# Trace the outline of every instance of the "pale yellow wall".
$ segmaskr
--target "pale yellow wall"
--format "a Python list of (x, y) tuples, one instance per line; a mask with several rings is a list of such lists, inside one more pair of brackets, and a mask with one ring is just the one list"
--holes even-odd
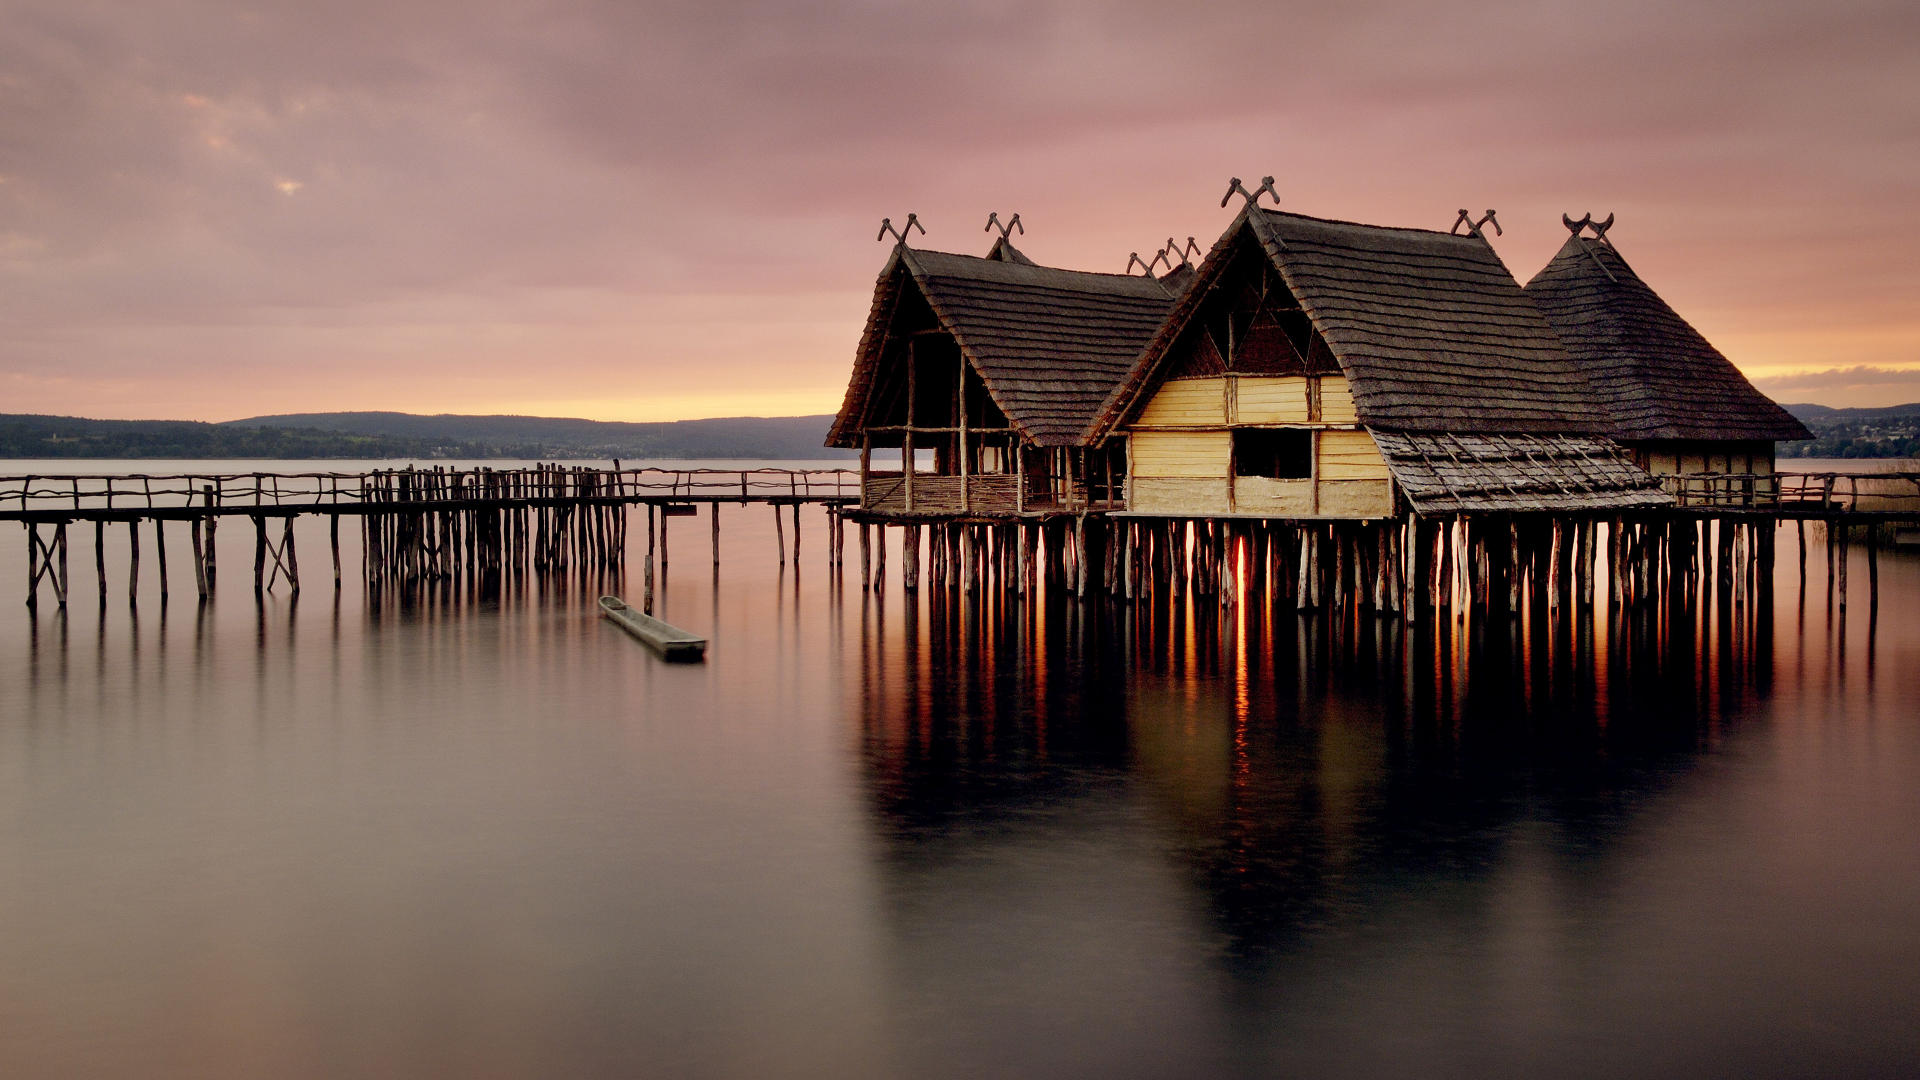
[[(1227, 377), (1167, 382), (1130, 433), (1130, 511), (1186, 517), (1234, 513), (1276, 516), (1384, 517), (1393, 513), (1393, 494), (1387, 466), (1369, 432), (1361, 429), (1312, 426), (1316, 432), (1315, 480), (1232, 477), (1232, 429), (1218, 417), (1238, 417), (1239, 426), (1298, 425), (1307, 412), (1307, 389), (1304, 377)], [(1322, 402), (1352, 411), (1343, 379), (1323, 379)], [(1338, 392), (1328, 395), (1326, 386), (1335, 384)]]
[(1297, 376), (1234, 376), (1233, 381), (1231, 422), (1239, 424), (1305, 424), (1309, 419), (1307, 378)]
[(1330, 424), (1354, 424), (1358, 422), (1349, 384), (1344, 377), (1327, 376), (1321, 378), (1321, 421)]
[(1325, 430), (1320, 432), (1317, 442), (1316, 476), (1322, 480), (1386, 480), (1389, 476), (1387, 466), (1369, 432), (1362, 430)]
[[(1209, 427), (1224, 424), (1300, 424), (1311, 422), (1308, 377), (1296, 376), (1230, 375), (1167, 380), (1141, 410), (1131, 428)], [(1358, 422), (1349, 385), (1343, 376), (1319, 376), (1320, 414), (1317, 422), (1350, 426)]]
[(1225, 400), (1225, 377), (1168, 380), (1143, 409), (1134, 426), (1146, 428), (1219, 425), (1226, 423)]
[(1229, 474), (1231, 459), (1231, 435), (1227, 430), (1170, 432), (1138, 431), (1131, 434), (1131, 475), (1135, 477), (1225, 477)]

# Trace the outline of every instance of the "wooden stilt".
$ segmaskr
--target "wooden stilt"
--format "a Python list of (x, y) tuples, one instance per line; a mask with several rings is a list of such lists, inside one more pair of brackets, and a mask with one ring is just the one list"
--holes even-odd
[(772, 509), (776, 527), (776, 539), (779, 552), (779, 565), (784, 568), (786, 564), (786, 545), (783, 520), (778, 504), (773, 504)]
[(207, 595), (202, 522), (201, 518), (195, 518), (190, 521), (190, 537), (197, 595), (204, 599)]
[(138, 524), (137, 519), (128, 521), (129, 529), (130, 555), (130, 573), (128, 589), (129, 603), (137, 603), (137, 593), (139, 569), (139, 553)]
[(157, 518), (153, 521), (155, 537), (155, 554), (161, 598), (163, 602), (168, 598), (169, 590), (165, 542), (164, 520)]
[(908, 592), (917, 592), (919, 587), (921, 526), (910, 523), (903, 528), (903, 543), (902, 562), (903, 588)]
[(871, 565), (871, 552), (870, 529), (869, 524), (864, 521), (858, 524), (858, 542), (861, 583), (863, 590), (870, 589), (872, 584)]

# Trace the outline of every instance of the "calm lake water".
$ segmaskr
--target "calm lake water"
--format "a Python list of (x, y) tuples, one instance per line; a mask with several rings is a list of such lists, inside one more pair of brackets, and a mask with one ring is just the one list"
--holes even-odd
[(1693, 622), (1640, 615), (1594, 627), (1470, 620), (1435, 626), (1266, 611), (917, 599), (832, 580), (820, 514), (807, 514), (799, 568), (778, 566), (769, 509), (722, 509), (723, 568), (712, 569), (706, 518), (676, 520), (659, 613), (713, 639), (707, 664), (669, 667), (595, 615), (596, 582), (370, 605), (350, 545), (344, 590), (333, 591), (322, 523), (302, 523), (304, 593), (253, 602), (249, 526), (221, 529), (221, 594), (195, 602), (184, 528), (171, 536), (172, 601), (160, 603), (148, 525), (138, 608), (125, 599), (124, 527), (109, 536), (109, 602), (95, 606), (90, 530), (75, 535), (73, 608), (26, 615), (22, 535), (0, 535), (0, 1076), (1156, 1077), (1161, 1076), (1916, 1076), (1920, 1058), (1920, 556), (1883, 552), (1878, 610), (1867, 603), (1865, 549), (1855, 545), (1850, 611), (1830, 607), (1817, 534), (1802, 598), (1792, 528), (1783, 529), (1771, 620), (1751, 606)]

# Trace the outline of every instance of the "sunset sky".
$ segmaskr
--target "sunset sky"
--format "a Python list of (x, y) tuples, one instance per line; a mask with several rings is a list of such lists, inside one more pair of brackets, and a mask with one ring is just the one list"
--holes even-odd
[(1172, 235), (1211, 243), (1232, 216), (1218, 205), (1228, 177), (1274, 175), (1286, 210), (1386, 224), (1447, 228), (1459, 207), (1499, 209), (1498, 252), (1522, 282), (1565, 240), (1561, 212), (1619, 215), (1612, 236), (1639, 273), (1776, 399), (1853, 406), (1920, 399), (1920, 4), (1896, 3), (1323, 4), (722, 2), (403, 0), (266, 3), (0, 0), (0, 411), (215, 420), (290, 411), (507, 412), (639, 420), (830, 411), (837, 406), (885, 246), (874, 242), (880, 217), (919, 213), (931, 248), (984, 253), (988, 211), (1023, 215), (1022, 249), (1045, 264), (1116, 272)]

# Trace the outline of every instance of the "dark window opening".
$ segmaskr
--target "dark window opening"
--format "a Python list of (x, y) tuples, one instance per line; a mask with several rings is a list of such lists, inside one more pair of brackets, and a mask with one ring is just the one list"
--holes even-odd
[(1237, 429), (1232, 432), (1234, 469), (1237, 476), (1283, 479), (1310, 479), (1312, 475), (1312, 431), (1305, 429)]

